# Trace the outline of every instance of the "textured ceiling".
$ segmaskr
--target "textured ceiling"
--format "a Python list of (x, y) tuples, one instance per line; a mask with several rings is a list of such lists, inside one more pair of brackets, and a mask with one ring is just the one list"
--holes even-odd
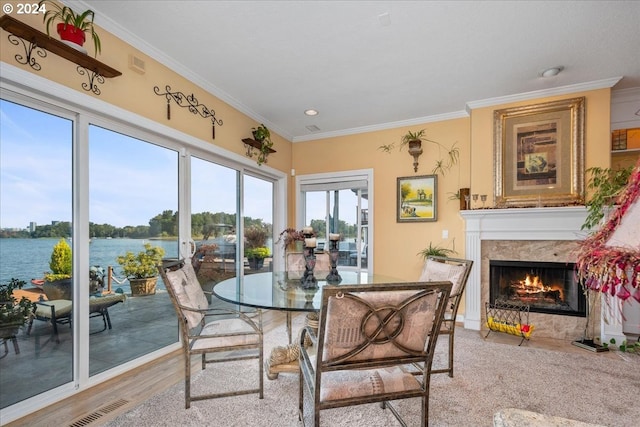
[[(300, 1), (89, 1), (65, 1), (78, 10), (90, 8), (96, 11), (96, 23), (135, 46), (289, 140), (299, 141), (464, 116), (468, 104), (495, 98), (522, 96), (531, 92), (560, 90), (567, 87), (585, 87), (594, 82), (614, 82), (621, 77), (614, 89), (640, 87), (640, 2), (636, 1)], [(544, 68), (562, 65), (566, 69), (554, 78), (543, 79), (538, 75)], [(302, 114), (309, 107), (321, 112), (313, 118)], [(307, 130), (314, 124), (320, 131)]]

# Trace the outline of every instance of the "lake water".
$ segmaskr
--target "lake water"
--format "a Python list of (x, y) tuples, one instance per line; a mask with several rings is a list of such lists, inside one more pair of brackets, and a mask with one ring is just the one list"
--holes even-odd
[[(60, 239), (0, 239), (0, 283), (5, 284), (13, 277), (25, 281), (29, 287), (31, 278), (42, 278), (45, 271), (50, 271), (49, 262), (53, 247)], [(172, 240), (124, 239), (93, 239), (90, 245), (90, 265), (98, 265), (102, 267), (113, 266), (115, 278), (121, 281), (125, 279), (120, 267), (115, 258), (129, 251), (136, 253), (142, 251), (144, 243), (148, 243), (165, 248), (165, 257), (177, 257), (178, 251), (177, 241)], [(113, 282), (114, 289), (121, 286), (128, 291), (128, 281), (121, 285)]]

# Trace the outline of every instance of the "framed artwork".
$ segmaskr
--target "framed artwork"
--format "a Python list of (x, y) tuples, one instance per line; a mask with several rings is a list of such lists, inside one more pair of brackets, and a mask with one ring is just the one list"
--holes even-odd
[(504, 109), (494, 111), (494, 170), (495, 186), (494, 193), (496, 207), (558, 206), (580, 204), (584, 204), (584, 120), (585, 98), (582, 97), (527, 106)]
[(437, 175), (421, 175), (423, 176), (401, 177), (397, 177), (397, 222), (408, 222), (437, 221)]

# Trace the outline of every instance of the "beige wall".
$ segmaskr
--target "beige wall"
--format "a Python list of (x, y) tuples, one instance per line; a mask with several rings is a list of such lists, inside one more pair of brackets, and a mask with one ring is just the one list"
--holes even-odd
[[(374, 268), (376, 273), (405, 279), (417, 279), (421, 271), (422, 259), (416, 254), (432, 242), (452, 249), (455, 241), (456, 252), (464, 254), (464, 224), (459, 214), (459, 200), (448, 200), (460, 187), (469, 187), (469, 118), (463, 118), (434, 123), (294, 144), (293, 149), (293, 162), (297, 175), (369, 168), (374, 169), (374, 201), (375, 205), (374, 240), (375, 251)], [(437, 160), (447, 156), (446, 150), (439, 151), (437, 145), (423, 142), (423, 153), (420, 158), (418, 172), (413, 171), (413, 159), (405, 149), (387, 153), (379, 149), (380, 146), (399, 142), (402, 135), (408, 130), (417, 130), (425, 128), (427, 137), (449, 147), (455, 143), (460, 151), (460, 162), (444, 176), (438, 175), (438, 222), (396, 223), (397, 178), (403, 176), (414, 176), (431, 174)], [(442, 230), (449, 230), (449, 239), (442, 240)]]
[[(610, 89), (604, 89), (475, 109), (469, 117), (413, 126), (294, 144), (277, 135), (273, 137), (277, 153), (269, 157), (268, 165), (287, 173), (294, 167), (297, 175), (367, 168), (374, 169), (375, 209), (375, 253), (374, 266), (376, 273), (407, 279), (417, 279), (423, 263), (417, 253), (431, 242), (455, 249), (460, 257), (464, 257), (464, 223), (459, 215), (459, 202), (448, 197), (462, 187), (471, 187), (473, 193), (486, 194), (493, 200), (493, 110), (579, 96), (586, 96), (585, 166), (609, 166), (610, 114)], [(97, 98), (242, 155), (245, 149), (240, 139), (250, 136), (250, 131), (256, 122), (204, 90), (105, 31), (100, 31), (104, 51), (97, 59), (124, 73), (120, 77), (109, 79), (100, 88), (102, 94)], [(396, 223), (397, 177), (431, 174), (436, 160), (447, 155), (432, 144), (425, 144), (418, 171), (414, 174), (411, 157), (406, 150), (386, 153), (377, 148), (384, 144), (397, 143), (407, 130), (417, 130), (425, 128), (429, 138), (448, 146), (456, 143), (460, 150), (460, 162), (447, 175), (438, 177), (438, 222)], [(92, 96), (80, 88), (84, 78), (76, 73), (75, 65), (52, 54), (40, 60), (42, 71), (37, 72), (16, 63), (14, 56), (22, 48), (9, 44), (4, 30), (0, 42), (0, 60)], [(155, 94), (152, 87), (159, 86), (162, 91), (165, 85), (188, 94), (194, 93), (202, 103), (215, 110), (217, 117), (224, 121), (224, 125), (216, 128), (216, 140), (211, 141), (211, 121), (202, 118), (172, 104), (171, 121), (166, 119), (166, 101)], [(137, 55), (146, 61), (146, 73), (141, 75), (127, 68), (130, 53)], [(289, 177), (289, 201), (288, 224), (295, 225), (294, 178)], [(38, 16), (27, 16), (20, 19), (44, 32), (44, 26)], [(442, 230), (449, 230), (449, 239), (442, 239)]]
[[(99, 96), (83, 90), (81, 85), (89, 80), (77, 73), (75, 64), (48, 51), (46, 58), (35, 57), (43, 69), (36, 71), (26, 65), (19, 65), (13, 57), (17, 54), (25, 55), (22, 45), (15, 46), (10, 43), (7, 37), (7, 32), (3, 30), (0, 39), (0, 60), (83, 93), (196, 137), (203, 141), (241, 155), (245, 154), (242, 138), (251, 137), (251, 128), (257, 125), (255, 121), (158, 62), (152, 59), (106, 31), (98, 29), (102, 46), (102, 53), (96, 58), (101, 62), (121, 72), (121, 76), (108, 79), (99, 88), (101, 92)], [(161, 93), (165, 92), (165, 85), (170, 85), (172, 91), (179, 91), (187, 95), (194, 94), (198, 101), (216, 112), (216, 118), (223, 121), (223, 126), (216, 126), (216, 140), (211, 139), (211, 120), (189, 112), (186, 108), (178, 107), (172, 100), (171, 107), (171, 120), (166, 119), (166, 98), (154, 94), (154, 86), (158, 86)], [(291, 166), (291, 143), (273, 132), (272, 137), (277, 154), (268, 157), (268, 165), (282, 171), (288, 171)], [(23, 15), (17, 16), (14, 12), (11, 16), (45, 33), (47, 31), (40, 15)], [(130, 54), (135, 55), (144, 60), (146, 65), (146, 74), (140, 74), (128, 68)], [(90, 55), (94, 54), (92, 40), (87, 40), (86, 47)], [(51, 37), (58, 38), (53, 31)]]
[(516, 107), (585, 96), (585, 169), (593, 166), (610, 167), (610, 117), (611, 95), (610, 88), (590, 91), (574, 93), (562, 96), (542, 98), (523, 102), (511, 103), (476, 109), (471, 112), (471, 156), (473, 160), (471, 166), (471, 193), (488, 194), (491, 200), (494, 193), (493, 164), (494, 146), (493, 123), (493, 110)]

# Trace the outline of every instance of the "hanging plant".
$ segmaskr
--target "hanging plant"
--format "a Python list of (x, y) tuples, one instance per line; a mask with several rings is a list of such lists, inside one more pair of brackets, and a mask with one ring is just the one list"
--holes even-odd
[(260, 124), (260, 126), (252, 128), (253, 139), (247, 138), (242, 140), (247, 150), (246, 155), (251, 158), (254, 156), (256, 149), (258, 152), (256, 161), (259, 166), (267, 162), (268, 155), (276, 152), (273, 149), (273, 143), (270, 137), (270, 131), (264, 124)]
[[(409, 131), (402, 136), (398, 147), (400, 151), (407, 145), (409, 153), (414, 157), (414, 170), (417, 171), (417, 157), (422, 154), (422, 142), (427, 142), (437, 145), (440, 154), (442, 149), (446, 150), (446, 158), (441, 158), (437, 160), (432, 172), (434, 175), (439, 173), (444, 176), (459, 160), (459, 149), (455, 143), (449, 148), (438, 142), (427, 138), (425, 128), (418, 131)], [(396, 143), (378, 146), (378, 149), (387, 153), (391, 153), (396, 147)]]

